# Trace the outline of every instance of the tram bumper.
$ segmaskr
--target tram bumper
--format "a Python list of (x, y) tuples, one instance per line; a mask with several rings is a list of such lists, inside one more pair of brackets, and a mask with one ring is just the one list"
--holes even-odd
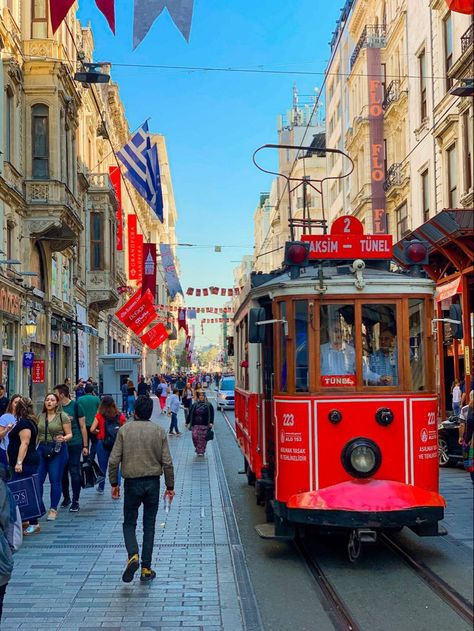
[(441, 495), (421, 488), (394, 481), (369, 479), (348, 481), (315, 491), (292, 495), (286, 503), (276, 501), (274, 506), (276, 522), (280, 519), (285, 521), (329, 528), (350, 528), (395, 529), (407, 526), (421, 536), (432, 536), (440, 534), (438, 523), (444, 516), (445, 501)]

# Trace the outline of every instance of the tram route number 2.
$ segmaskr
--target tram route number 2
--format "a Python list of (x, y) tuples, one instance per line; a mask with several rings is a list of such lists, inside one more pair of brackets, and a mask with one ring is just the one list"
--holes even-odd
[(289, 413), (285, 413), (284, 415), (283, 413), (283, 426), (286, 427), (293, 427), (295, 423), (295, 421), (294, 414)]

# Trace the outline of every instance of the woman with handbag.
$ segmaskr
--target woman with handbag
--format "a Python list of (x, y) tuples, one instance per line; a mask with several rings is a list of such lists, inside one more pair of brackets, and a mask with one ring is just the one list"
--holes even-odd
[(43, 484), (48, 474), (51, 486), (50, 497), (50, 507), (46, 520), (53, 521), (57, 516), (57, 509), (61, 495), (61, 485), (64, 468), (68, 460), (67, 443), (72, 437), (71, 423), (68, 415), (59, 411), (59, 397), (54, 393), (48, 393), (44, 400), (43, 410), (38, 419), (38, 443), (39, 467), (38, 471), (41, 487), (41, 495), (43, 491)]
[[(10, 464), (14, 471), (12, 479), (17, 480), (28, 477), (38, 473), (40, 459), (36, 447), (36, 443), (38, 434), (37, 421), (33, 413), (33, 407), (30, 399), (20, 397), (15, 406), (15, 411), (16, 423), (9, 435), (8, 456)], [(32, 518), (24, 526), (23, 535), (28, 536), (39, 533), (41, 529), (38, 523), (38, 518)]]
[(97, 435), (97, 455), (100, 468), (103, 474), (103, 478), (97, 483), (97, 493), (104, 493), (106, 473), (107, 474), (108, 463), (118, 429), (126, 422), (126, 418), (124, 414), (120, 413), (112, 396), (105, 395), (102, 399), (95, 417), (90, 429), (91, 433)]
[(183, 391), (181, 400), (184, 410), (185, 419), (185, 423), (187, 423), (190, 409), (193, 402), (193, 392), (192, 387), (190, 382), (188, 382), (185, 387), (184, 391)]
[(199, 391), (197, 401), (191, 407), (189, 413), (187, 426), (192, 430), (192, 437), (196, 452), (199, 457), (203, 457), (206, 451), (208, 430), (212, 430), (214, 421), (214, 408), (209, 403), (203, 391)]

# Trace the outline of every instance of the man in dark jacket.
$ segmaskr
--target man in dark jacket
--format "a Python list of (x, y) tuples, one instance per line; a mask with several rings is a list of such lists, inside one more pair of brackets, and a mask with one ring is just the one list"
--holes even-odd
[(2, 615), (3, 604), (5, 593), (13, 568), (13, 564), (12, 553), (6, 537), (6, 533), (11, 520), (11, 506), (5, 481), (7, 476), (7, 472), (3, 465), (0, 464), (0, 623)]
[(145, 378), (146, 377), (142, 376), (139, 383), (138, 382), (137, 391), (137, 395), (140, 396), (149, 396), (150, 390), (150, 386), (146, 383)]
[(139, 507), (143, 503), (143, 540), (141, 562), (142, 566), (140, 580), (146, 582), (153, 580), (156, 574), (151, 568), (155, 529), (155, 524), (160, 498), (160, 475), (164, 473), (166, 486), (165, 499), (171, 501), (174, 496), (174, 470), (165, 431), (150, 420), (153, 409), (153, 400), (147, 396), (138, 396), (135, 405), (134, 420), (122, 426), (119, 431), (109, 459), (109, 478), (112, 488), (112, 498), (118, 500), (120, 496), (120, 488), (118, 476), (119, 466), (124, 480), (124, 512), (123, 531), (128, 560), (122, 579), (126, 583), (131, 582), (139, 566), (139, 550), (136, 534), (136, 529)]
[(0, 416), (4, 414), (5, 413), (9, 403), (9, 399), (6, 393), (4, 385), (0, 385)]

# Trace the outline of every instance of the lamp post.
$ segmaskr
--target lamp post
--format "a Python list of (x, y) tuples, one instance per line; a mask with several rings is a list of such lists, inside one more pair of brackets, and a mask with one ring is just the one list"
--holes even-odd
[[(24, 325), (25, 333), (26, 337), (30, 340), (30, 353), (32, 352), (31, 345), (31, 340), (36, 336), (37, 326), (37, 322), (30, 316)], [(29, 374), (29, 398), (32, 399), (32, 365), (30, 365)]]

